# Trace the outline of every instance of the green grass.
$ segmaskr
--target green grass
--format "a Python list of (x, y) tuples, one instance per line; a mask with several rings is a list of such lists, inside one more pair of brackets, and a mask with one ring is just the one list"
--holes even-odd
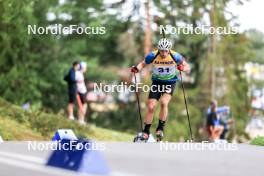
[(0, 134), (4, 140), (50, 140), (54, 134), (57, 129), (67, 128), (72, 129), (77, 136), (80, 136), (85, 138), (97, 140), (114, 141), (132, 141), (133, 137), (131, 134), (116, 131), (108, 129), (99, 128), (94, 125), (79, 125), (79, 123), (75, 121), (71, 121), (59, 114), (55, 114), (40, 112), (42, 111), (34, 112), (25, 111), (18, 106), (12, 104), (1, 98), (0, 99)]
[(254, 145), (264, 146), (264, 136), (259, 136), (255, 138), (250, 142), (253, 146)]
[(3, 118), (1, 115), (0, 117), (0, 133), (2, 137), (5, 140), (46, 140), (46, 138), (44, 137), (39, 133), (30, 129), (26, 124), (20, 124), (14, 120), (9, 119), (7, 118)]

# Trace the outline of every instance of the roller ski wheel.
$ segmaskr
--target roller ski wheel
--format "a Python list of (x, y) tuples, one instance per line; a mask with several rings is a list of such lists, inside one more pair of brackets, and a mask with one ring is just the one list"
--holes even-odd
[(135, 138), (134, 138), (133, 142), (137, 143), (141, 143), (146, 142), (148, 141), (149, 135), (147, 133), (141, 132), (140, 133), (139, 132)]
[(158, 142), (162, 141), (162, 140), (164, 136), (164, 134), (162, 130), (157, 130), (156, 133), (156, 141)]

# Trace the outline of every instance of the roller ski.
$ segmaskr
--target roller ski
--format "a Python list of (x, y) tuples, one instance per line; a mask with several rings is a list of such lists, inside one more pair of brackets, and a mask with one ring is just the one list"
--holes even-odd
[(164, 136), (163, 130), (157, 130), (156, 133), (156, 141), (158, 142), (162, 141), (162, 140)]
[(149, 138), (149, 134), (143, 132), (139, 132), (141, 133), (138, 133), (136, 137), (134, 138), (134, 142), (143, 143), (143, 142), (147, 142)]

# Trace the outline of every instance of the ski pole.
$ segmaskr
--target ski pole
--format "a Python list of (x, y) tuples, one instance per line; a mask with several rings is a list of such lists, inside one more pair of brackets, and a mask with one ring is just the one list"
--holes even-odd
[(191, 141), (193, 141), (193, 137), (191, 125), (190, 120), (188, 108), (187, 102), (185, 94), (185, 90), (183, 82), (182, 72), (180, 70), (180, 75), (181, 79), (180, 77), (181, 81), (182, 89), (184, 97), (185, 107), (187, 115), (188, 122), (190, 135)]
[[(139, 97), (137, 90), (137, 87), (135, 92), (137, 101), (138, 109), (140, 120), (141, 131), (143, 131), (143, 127), (142, 120), (141, 111)], [(134, 78), (136, 86), (137, 86), (137, 80), (135, 72), (134, 74)]]

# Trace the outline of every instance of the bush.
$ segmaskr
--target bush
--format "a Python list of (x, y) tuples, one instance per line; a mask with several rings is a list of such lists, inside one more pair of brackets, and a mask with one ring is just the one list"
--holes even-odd
[(251, 140), (250, 144), (255, 145), (264, 146), (264, 136), (259, 136), (257, 137), (252, 140)]

